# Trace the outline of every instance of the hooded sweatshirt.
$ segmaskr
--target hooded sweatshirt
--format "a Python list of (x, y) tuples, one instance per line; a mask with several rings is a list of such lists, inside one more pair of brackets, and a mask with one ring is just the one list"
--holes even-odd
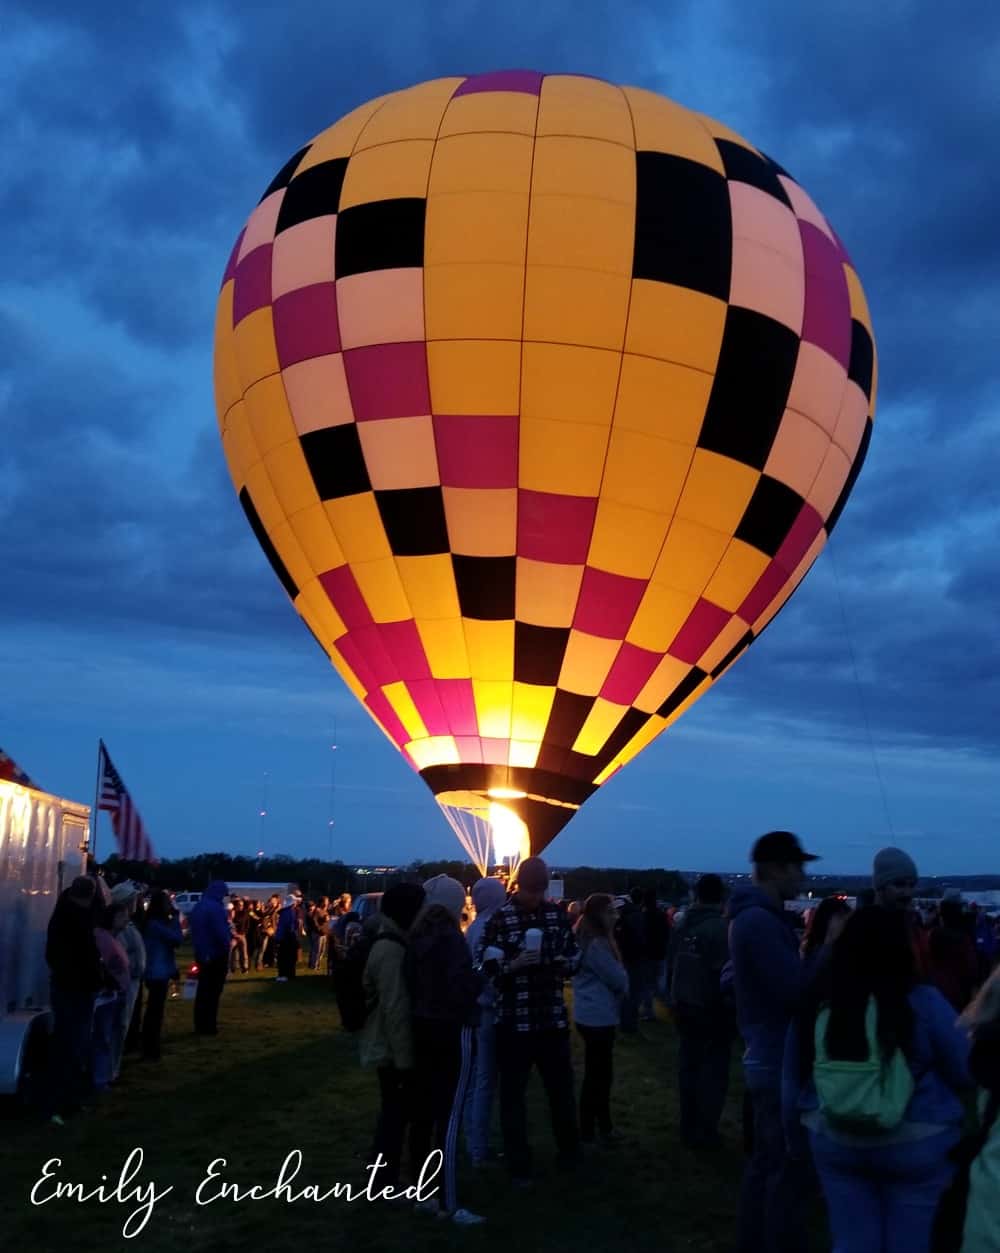
[(184, 942), (180, 923), (176, 917), (172, 917), (168, 920), (154, 918), (148, 919), (145, 938), (146, 952), (145, 977), (149, 983), (178, 977), (175, 956), (175, 949)]
[(779, 1085), (786, 1033), (801, 998), (804, 977), (792, 916), (755, 884), (735, 888), (729, 907), (731, 921), (729, 937), (738, 1022), (745, 1045), (744, 1064), (749, 1078), (753, 1075), (763, 1082)]
[(231, 943), (231, 930), (223, 901), (228, 893), (228, 885), (222, 881), (213, 881), (208, 886), (190, 916), (190, 930), (196, 961), (227, 960)]

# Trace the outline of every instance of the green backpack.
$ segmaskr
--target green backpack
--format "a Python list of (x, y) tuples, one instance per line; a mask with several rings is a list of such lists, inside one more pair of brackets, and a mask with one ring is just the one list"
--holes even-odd
[(898, 1048), (887, 1061), (883, 1059), (877, 1038), (877, 1006), (874, 998), (870, 998), (866, 1009), (865, 1024), (869, 1057), (863, 1061), (842, 1061), (831, 1059), (827, 1052), (825, 1038), (830, 1015), (829, 1008), (822, 1009), (816, 1018), (814, 1079), (820, 1110), (831, 1128), (855, 1134), (879, 1134), (894, 1129), (902, 1122), (914, 1090), (913, 1078), (902, 1052)]

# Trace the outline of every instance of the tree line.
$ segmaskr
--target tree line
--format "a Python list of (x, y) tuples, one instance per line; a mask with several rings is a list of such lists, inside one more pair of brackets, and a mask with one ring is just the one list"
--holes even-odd
[[(261, 859), (218, 852), (209, 852), (176, 859), (164, 859), (157, 865), (127, 860), (113, 854), (101, 864), (106, 874), (116, 880), (125, 878), (174, 891), (203, 890), (212, 879), (253, 882), (294, 882), (310, 897), (381, 890), (395, 882), (424, 880), (445, 873), (469, 887), (480, 877), (478, 869), (465, 860), (414, 861), (406, 866), (396, 866), (386, 873), (359, 874), (341, 861), (276, 855)], [(660, 900), (680, 903), (688, 897), (688, 882), (677, 870), (656, 869), (602, 868), (583, 866), (561, 872), (565, 897), (582, 899), (595, 892), (625, 894), (632, 888), (653, 889)]]

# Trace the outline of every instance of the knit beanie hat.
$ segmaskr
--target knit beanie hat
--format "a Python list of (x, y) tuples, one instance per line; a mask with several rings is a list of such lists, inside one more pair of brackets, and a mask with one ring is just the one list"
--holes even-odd
[(873, 887), (877, 890), (897, 880), (911, 878), (916, 881), (919, 877), (915, 861), (904, 851), (894, 847), (888, 847), (880, 850), (875, 856), (873, 864)]
[(425, 881), (426, 906), (441, 905), (446, 909), (459, 921), (466, 902), (466, 895), (464, 887), (455, 879), (443, 874)]
[(425, 896), (424, 888), (417, 884), (409, 883), (400, 883), (387, 888), (382, 898), (380, 912), (395, 923), (405, 931), (409, 929), (424, 902)]
[(500, 879), (493, 877), (479, 879), (472, 887), (471, 891), (472, 899), (478, 914), (490, 913), (503, 905), (506, 898), (506, 889)]

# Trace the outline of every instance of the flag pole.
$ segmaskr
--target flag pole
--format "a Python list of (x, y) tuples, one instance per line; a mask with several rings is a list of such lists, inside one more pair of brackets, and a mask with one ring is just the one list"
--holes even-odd
[(97, 829), (104, 749), (103, 740), (99, 738), (99, 745), (95, 791), (94, 807), (92, 812), (91, 835), (89, 854), (96, 861)]

